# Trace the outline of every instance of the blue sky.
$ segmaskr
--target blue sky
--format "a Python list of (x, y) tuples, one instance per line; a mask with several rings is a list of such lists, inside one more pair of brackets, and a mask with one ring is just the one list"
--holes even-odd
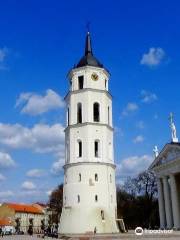
[(8, 0), (1, 3), (0, 10), (0, 82), (1, 86), (0, 103), (0, 201), (19, 201), (23, 202), (46, 201), (51, 190), (63, 181), (62, 167), (64, 159), (64, 152), (63, 145), (64, 141), (63, 130), (65, 116), (63, 98), (68, 90), (68, 81), (66, 76), (70, 68), (79, 60), (83, 53), (87, 21), (91, 21), (91, 32), (94, 54), (106, 67), (111, 72), (110, 89), (113, 96), (113, 113), (115, 132), (115, 160), (117, 164), (117, 178), (120, 182), (128, 176), (133, 176), (147, 167), (153, 159), (152, 150), (155, 144), (161, 149), (165, 143), (170, 141), (170, 133), (168, 115), (171, 111), (174, 113), (177, 132), (180, 133), (180, 110), (179, 105), (180, 99), (179, 88), (180, 72), (179, 68), (180, 58), (180, 26), (179, 1), (141, 1), (101, 1), (60, 1), (56, 0), (48, 1), (18, 1)]

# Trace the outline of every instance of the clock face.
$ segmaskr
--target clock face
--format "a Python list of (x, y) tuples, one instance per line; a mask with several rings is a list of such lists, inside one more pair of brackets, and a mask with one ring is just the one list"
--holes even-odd
[(98, 75), (95, 73), (94, 72), (91, 76), (92, 80), (97, 81), (98, 79)]

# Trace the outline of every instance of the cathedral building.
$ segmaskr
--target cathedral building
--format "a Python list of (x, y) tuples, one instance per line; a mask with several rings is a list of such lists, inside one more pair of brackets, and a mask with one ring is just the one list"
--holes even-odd
[(155, 147), (154, 151), (155, 155), (155, 159), (151, 165), (149, 169), (155, 173), (157, 181), (158, 193), (159, 210), (160, 222), (160, 229), (171, 229), (180, 230), (180, 143), (177, 138), (176, 129), (173, 119), (173, 115), (171, 113), (170, 118), (170, 124), (172, 136), (171, 142), (166, 144), (159, 154), (157, 147)]
[(63, 207), (59, 227), (59, 233), (64, 234), (78, 234), (90, 232), (105, 233), (115, 233), (119, 232), (116, 220), (117, 205), (116, 200), (115, 167), (114, 161), (113, 142), (112, 104), (112, 97), (108, 89), (109, 79), (110, 75), (106, 68), (96, 59), (93, 53), (91, 43), (90, 33), (88, 32), (86, 38), (84, 55), (76, 66), (70, 71), (68, 76), (70, 85), (69, 91), (65, 98), (67, 109), (67, 125), (65, 131), (65, 147), (66, 153), (64, 169), (64, 180)]

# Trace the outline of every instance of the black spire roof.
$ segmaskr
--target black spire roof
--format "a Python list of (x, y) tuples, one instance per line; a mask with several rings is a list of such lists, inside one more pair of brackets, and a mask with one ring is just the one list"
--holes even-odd
[(82, 67), (85, 66), (91, 66), (103, 68), (103, 66), (93, 55), (91, 41), (91, 39), (89, 31), (88, 31), (86, 36), (85, 47), (85, 51), (84, 55), (80, 60), (78, 64), (77, 63), (76, 68)]

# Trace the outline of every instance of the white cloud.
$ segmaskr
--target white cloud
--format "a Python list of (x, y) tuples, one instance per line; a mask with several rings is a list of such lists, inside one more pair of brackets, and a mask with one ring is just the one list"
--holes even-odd
[(33, 178), (39, 178), (44, 176), (45, 175), (45, 171), (41, 169), (33, 169), (29, 170), (26, 174), (26, 176)]
[(136, 127), (140, 129), (144, 129), (145, 127), (145, 125), (143, 121), (141, 119), (138, 123), (137, 121)]
[(150, 66), (150, 67), (159, 65), (161, 63), (165, 56), (165, 51), (161, 48), (157, 48), (151, 47), (153, 48), (150, 48), (148, 53), (143, 54), (142, 58), (140, 62), (143, 66), (144, 65)]
[(21, 187), (23, 188), (21, 189), (28, 190), (32, 190), (36, 189), (36, 187), (34, 183), (29, 181), (24, 181), (26, 182), (23, 182)]
[(0, 182), (5, 180), (6, 179), (5, 176), (0, 173)]
[(63, 169), (64, 161), (63, 157), (62, 159), (61, 157), (58, 161), (54, 162), (51, 169), (51, 173), (54, 175), (59, 175)]
[(47, 93), (43, 96), (38, 94), (28, 92), (26, 93), (21, 93), (19, 97), (16, 102), (16, 107), (20, 106), (21, 104), (22, 108), (21, 113), (24, 113), (35, 116), (35, 115), (39, 115), (54, 109), (63, 108), (64, 106), (64, 102), (61, 96), (51, 89), (49, 89), (45, 92)]
[(53, 190), (50, 190), (46, 191), (46, 193), (49, 197), (50, 196)]
[(15, 166), (15, 162), (12, 158), (8, 153), (0, 152), (0, 169), (4, 169), (11, 168)]
[(8, 190), (6, 191), (0, 191), (0, 199), (4, 199), (14, 196), (14, 193), (12, 191)]
[(149, 167), (153, 160), (152, 156), (148, 155), (144, 155), (142, 156), (133, 156), (123, 159), (117, 166), (117, 176), (121, 178), (121, 177), (134, 176), (145, 170)]
[(5, 46), (4, 48), (0, 48), (0, 70), (8, 70), (8, 67), (5, 65), (5, 61), (7, 57), (8, 53), (8, 50)]
[(137, 138), (136, 136), (134, 140), (133, 138), (133, 142), (136, 143), (142, 143), (144, 141), (144, 137), (142, 135), (138, 135)]
[(37, 124), (30, 128), (25, 127), (19, 124), (15, 124), (13, 125), (0, 123), (0, 144), (2, 144), (11, 148), (18, 149), (30, 149), (36, 152), (43, 153), (58, 153), (63, 151), (64, 153), (64, 127), (60, 124), (49, 125), (45, 124)]
[(149, 92), (145, 90), (142, 90), (141, 92), (142, 102), (145, 103), (151, 103), (157, 100), (158, 98), (156, 94), (154, 93)]
[(137, 111), (139, 108), (137, 104), (133, 102), (129, 102), (125, 108), (122, 113), (122, 116), (126, 116), (130, 113)]
[(5, 46), (4, 48), (0, 48), (0, 63), (3, 63), (7, 55), (8, 51), (8, 50)]

